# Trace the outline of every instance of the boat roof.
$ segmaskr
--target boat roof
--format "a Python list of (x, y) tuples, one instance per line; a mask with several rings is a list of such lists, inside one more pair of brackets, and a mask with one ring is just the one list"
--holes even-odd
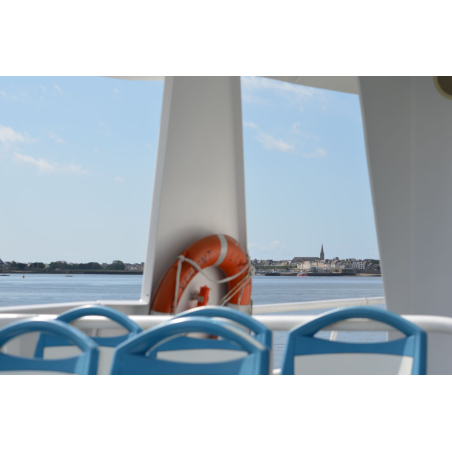
[[(280, 81), (317, 88), (337, 91), (354, 94), (359, 94), (358, 80), (358, 76), (264, 76), (264, 77)], [(165, 77), (163, 76), (117, 76), (113, 77), (128, 80), (155, 81), (158, 80), (163, 81)]]

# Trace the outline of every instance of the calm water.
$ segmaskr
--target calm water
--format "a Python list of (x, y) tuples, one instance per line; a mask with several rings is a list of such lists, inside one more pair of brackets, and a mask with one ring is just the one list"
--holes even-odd
[[(61, 275), (26, 275), (23, 279), (21, 274), (12, 274), (6, 277), (0, 277), (0, 307), (7, 306), (18, 306), (28, 304), (56, 303), (74, 301), (115, 300), (136, 300), (140, 299), (142, 276), (132, 275), (75, 275), (68, 277)], [(258, 304), (264, 304), (351, 298), (384, 296), (382, 279), (378, 277), (275, 277), (255, 276), (253, 280), (253, 303)], [(280, 367), (287, 333), (277, 331), (274, 335), (274, 363), (276, 367)], [(344, 333), (338, 335), (341, 340), (359, 340), (372, 341), (384, 339), (384, 333)], [(319, 314), (321, 310), (305, 311), (302, 314)]]

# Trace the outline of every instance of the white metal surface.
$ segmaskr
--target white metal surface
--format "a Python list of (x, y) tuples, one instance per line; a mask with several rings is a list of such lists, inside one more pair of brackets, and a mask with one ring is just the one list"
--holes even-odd
[(381, 354), (350, 353), (336, 354), (303, 355), (294, 357), (294, 374), (299, 375), (409, 375), (412, 373), (413, 361), (413, 357), (404, 356)]
[[(450, 273), (449, 260), (452, 253), (452, 151), (452, 101), (440, 95), (434, 84), (433, 77), (360, 77), (361, 102), (364, 120), (368, 161), (387, 308), (395, 313), (452, 316)], [(432, 369), (436, 373), (452, 374), (452, 360), (443, 358), (452, 348), (452, 338), (433, 338), (428, 342)]]
[(363, 298), (345, 299), (327, 300), (307, 302), (282, 303), (253, 305), (253, 314), (275, 313), (286, 312), (292, 312), (308, 310), (325, 309), (329, 309), (350, 306), (380, 305), (385, 304), (385, 297), (374, 297), (370, 298)]
[(163, 360), (184, 363), (220, 363), (243, 358), (249, 355), (247, 352), (238, 350), (204, 349), (193, 349), (191, 350), (185, 350), (163, 351), (157, 353), (157, 358)]
[[(317, 317), (316, 315), (253, 315), (253, 318), (264, 324), (270, 329), (274, 331), (288, 331), (295, 327), (306, 323)], [(429, 333), (452, 335), (452, 318), (441, 316), (431, 316), (403, 315), (402, 317), (414, 323)], [(324, 329), (326, 331), (392, 331), (394, 330), (390, 327), (374, 321), (362, 319), (352, 319), (333, 324)], [(119, 326), (109, 319), (97, 316), (87, 316), (70, 324), (82, 330), (116, 330)], [(171, 319), (171, 316), (145, 315), (137, 316), (133, 315), (128, 317), (146, 330)], [(6, 325), (25, 318), (35, 317), (40, 319), (51, 320), (56, 318), (56, 315), (10, 315), (0, 314), (0, 328)]]
[[(56, 346), (52, 347), (45, 347), (43, 355), (44, 359), (58, 359), (67, 358), (79, 355), (81, 351), (78, 347), (74, 346)], [(98, 364), (97, 375), (108, 375), (110, 371), (111, 364), (115, 348), (113, 347), (98, 346), (99, 355), (98, 356)]]
[[(240, 77), (166, 77), (163, 100), (161, 123), (148, 245), (141, 300), (149, 303), (162, 277), (183, 250), (197, 240), (211, 234), (226, 234), (236, 239), (247, 250), (246, 231), (244, 174)], [(208, 282), (202, 275), (198, 275), (185, 291), (186, 296)], [(208, 283), (211, 288), (211, 298), (217, 299), (224, 289)], [(219, 279), (223, 276), (219, 269), (209, 269), (212, 276)]]
[(60, 314), (76, 307), (90, 305), (100, 305), (109, 306), (128, 315), (141, 315), (148, 314), (148, 304), (138, 300), (98, 300), (96, 301), (84, 301), (59, 303), (37, 304), (14, 306), (0, 307), (0, 315), (4, 315), (49, 314)]

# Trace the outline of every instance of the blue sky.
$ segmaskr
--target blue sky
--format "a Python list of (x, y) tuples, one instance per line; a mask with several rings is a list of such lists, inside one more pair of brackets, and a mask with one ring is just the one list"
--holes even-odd
[[(99, 77), (0, 77), (0, 174), (2, 190), (0, 216), (0, 259), (26, 262), (64, 260), (75, 262), (122, 260), (126, 262), (142, 262), (145, 256), (163, 89), (163, 82), (126, 81)], [(242, 81), (247, 211), (249, 250), (253, 258), (291, 258), (296, 255), (318, 255), (323, 241), (327, 257), (378, 257), (358, 96), (292, 85), (256, 77), (245, 77)]]

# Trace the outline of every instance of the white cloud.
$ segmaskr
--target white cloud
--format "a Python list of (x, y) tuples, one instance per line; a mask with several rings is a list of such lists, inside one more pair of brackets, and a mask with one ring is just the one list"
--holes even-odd
[(306, 138), (310, 137), (310, 134), (305, 132), (301, 130), (301, 126), (299, 122), (292, 124), (291, 132), (295, 135), (297, 135)]
[(77, 165), (73, 163), (68, 163), (70, 164), (59, 165), (58, 163), (58, 168), (59, 172), (71, 173), (76, 174), (84, 174), (88, 173), (88, 170), (83, 168), (82, 167), (81, 165)]
[(271, 90), (277, 93), (284, 95), (290, 94), (291, 96), (295, 96), (300, 99), (303, 98), (312, 98), (316, 92), (313, 88), (295, 84), (278, 81), (263, 77), (242, 77), (242, 85), (245, 92), (254, 92), (258, 91)]
[(283, 152), (294, 152), (294, 145), (287, 142), (280, 138), (274, 137), (262, 131), (256, 124), (249, 122), (243, 122), (244, 126), (253, 129), (257, 131), (256, 140), (262, 144), (265, 149), (270, 150), (275, 150)]
[(275, 248), (286, 248), (286, 247), (283, 243), (278, 240), (273, 241), (270, 245), (270, 248), (274, 249)]
[(4, 97), (8, 99), (14, 100), (18, 100), (16, 96), (7, 94), (5, 91), (0, 91), (0, 96)]
[(63, 141), (61, 138), (54, 134), (49, 134), (51, 133), (47, 134), (49, 138), (53, 140), (54, 142), (59, 143), (64, 143), (64, 139)]
[(40, 172), (55, 172), (55, 164), (52, 163), (42, 158), (36, 159), (30, 156), (14, 153), (14, 158), (17, 163), (21, 163), (34, 165)]
[(14, 160), (18, 163), (33, 166), (37, 169), (42, 173), (62, 173), (83, 174), (87, 173), (87, 170), (82, 168), (81, 165), (77, 165), (73, 163), (65, 164), (61, 164), (47, 160), (43, 158), (37, 159), (31, 156), (21, 154), (14, 152)]
[(48, 91), (47, 90), (47, 88), (42, 85), (40, 85), (40, 89), (44, 92)]
[(114, 179), (115, 181), (119, 183), (123, 183), (125, 180), (124, 178), (120, 176), (116, 176)]
[(245, 127), (251, 128), (254, 129), (259, 129), (259, 128), (256, 124), (249, 122), (244, 121), (243, 123)]
[(55, 87), (58, 91), (60, 95), (63, 95), (63, 93), (60, 87), (56, 84), (55, 83)]
[(7, 145), (19, 142), (25, 142), (29, 141), (29, 138), (27, 134), (22, 135), (21, 133), (15, 132), (12, 128), (1, 125), (0, 126), (0, 143)]
[(317, 106), (321, 105), (324, 110), (326, 109), (325, 105), (329, 102), (330, 97), (324, 90), (296, 84), (271, 79), (264, 77), (241, 77), (242, 87), (242, 98), (244, 102), (253, 103), (268, 104), (268, 99), (255, 95), (259, 93), (271, 92), (282, 98), (286, 102), (286, 106), (297, 108), (301, 113), (305, 113), (304, 105), (316, 103)]
[(295, 147), (291, 144), (281, 139), (272, 136), (262, 132), (260, 132), (257, 137), (257, 140), (263, 145), (265, 149), (270, 150), (278, 150), (282, 152), (293, 152)]
[(249, 93), (244, 91), (242, 94), (242, 98), (243, 102), (251, 104), (264, 105), (269, 105), (269, 104), (268, 100), (255, 95), (253, 95)]
[(115, 88), (116, 89), (113, 89), (114, 94), (119, 95), (120, 95), (120, 91), (119, 90)]
[(327, 151), (321, 148), (317, 148), (314, 152), (307, 154), (301, 154), (306, 158), (326, 158), (327, 156)]
[(146, 146), (150, 148), (152, 148), (152, 144), (151, 143), (147, 143)]

